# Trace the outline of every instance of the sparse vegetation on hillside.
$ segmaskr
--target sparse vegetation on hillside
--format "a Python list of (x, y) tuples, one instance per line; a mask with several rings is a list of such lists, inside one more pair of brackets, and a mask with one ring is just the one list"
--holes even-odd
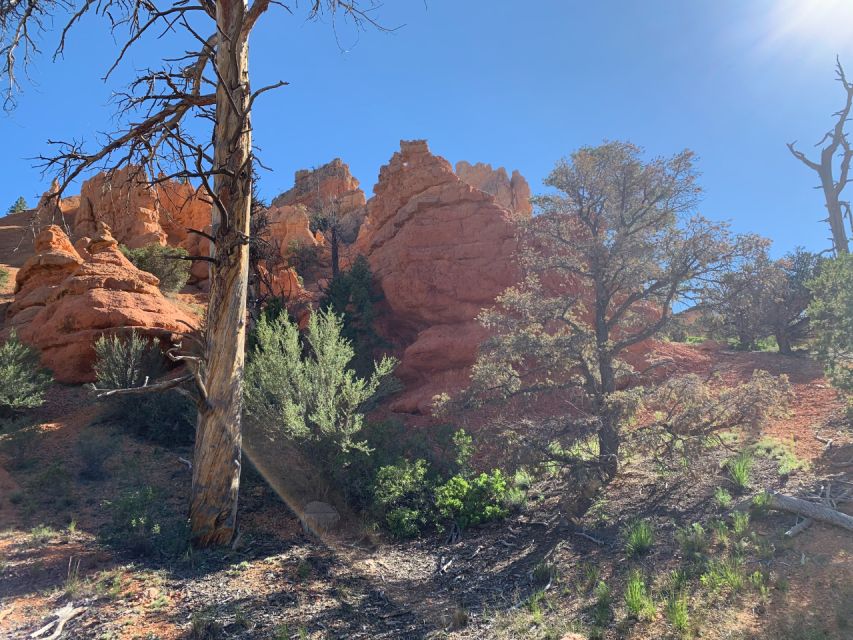
[(5, 287), (9, 279), (9, 273), (5, 268), (0, 267), (0, 287)]
[(185, 249), (177, 247), (163, 246), (155, 243), (135, 249), (131, 249), (124, 246), (120, 247), (123, 254), (139, 269), (155, 275), (159, 280), (159, 288), (166, 293), (174, 293), (181, 290), (186, 284), (189, 278), (190, 268), (190, 262), (184, 259), (189, 255)]

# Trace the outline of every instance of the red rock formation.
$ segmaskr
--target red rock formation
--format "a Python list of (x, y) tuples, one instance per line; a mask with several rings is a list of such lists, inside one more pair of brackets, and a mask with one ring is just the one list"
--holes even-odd
[(46, 303), (60, 283), (77, 270), (83, 260), (60, 227), (55, 225), (50, 225), (42, 230), (35, 239), (34, 255), (28, 259), (16, 275), (15, 284), (15, 299), (7, 311), (7, 322), (12, 326), (20, 326), (26, 324)]
[[(20, 326), (18, 333), (22, 340), (41, 350), (42, 363), (53, 371), (57, 381), (68, 383), (88, 382), (94, 379), (92, 367), (95, 357), (93, 345), (97, 338), (112, 329), (128, 327), (136, 328), (138, 332), (160, 338), (169, 332), (185, 332), (198, 325), (197, 319), (183, 312), (165, 298), (158, 288), (158, 278), (133, 266), (118, 249), (108, 227), (101, 223), (97, 234), (86, 249), (90, 256), (59, 284), (53, 287), (49, 296), (27, 324)], [(59, 228), (53, 228), (54, 244), (70, 248), (70, 243)]]
[(349, 168), (339, 157), (314, 170), (301, 170), (296, 172), (294, 187), (273, 199), (271, 207), (279, 207), (289, 205), (304, 205), (309, 212), (332, 212), (338, 217), (343, 242), (350, 243), (355, 240), (365, 213), (365, 195), (358, 180), (351, 175)]
[(401, 149), (381, 171), (354, 249), (366, 255), (384, 294), (386, 310), (380, 319), (381, 332), (404, 349), (397, 372), (407, 389), (391, 406), (399, 412), (428, 412), (434, 394), (459, 389), (466, 381), (484, 332), (475, 319), (481, 309), (492, 304), (496, 296), (519, 279), (513, 258), (517, 243), (514, 215), (496, 202), (494, 197), (458, 179), (447, 160), (431, 154), (425, 141), (401, 142)]
[(493, 170), (490, 164), (482, 163), (471, 164), (465, 161), (461, 161), (456, 164), (455, 170), (457, 176), (468, 184), (495, 197), (497, 203), (514, 213), (528, 217), (532, 212), (532, 207), (530, 201), (531, 191), (526, 179), (515, 169), (511, 178), (508, 177), (506, 171), (503, 167)]
[(114, 238), (131, 248), (137, 248), (155, 243), (165, 245), (167, 236), (161, 225), (155, 190), (146, 181), (146, 177), (138, 167), (128, 167), (111, 174), (101, 173), (84, 182), (81, 189), (79, 208), (75, 217), (73, 232), (78, 236), (93, 236), (98, 232), (98, 223), (104, 223), (114, 230)]

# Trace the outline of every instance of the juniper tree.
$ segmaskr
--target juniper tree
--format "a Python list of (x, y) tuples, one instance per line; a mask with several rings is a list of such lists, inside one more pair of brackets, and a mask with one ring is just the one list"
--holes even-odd
[(597, 485), (610, 481), (618, 471), (624, 425), (636, 406), (636, 394), (620, 391), (630, 380), (629, 355), (668, 326), (675, 307), (697, 300), (709, 282), (716, 279), (753, 245), (751, 239), (732, 237), (724, 223), (712, 222), (694, 213), (700, 193), (690, 150), (669, 157), (643, 161), (641, 149), (627, 142), (609, 142), (597, 147), (584, 147), (558, 163), (544, 182), (553, 192), (533, 199), (539, 211), (520, 232), (523, 242), (519, 258), (524, 280), (503, 292), (493, 307), (481, 313), (481, 321), (492, 335), (483, 345), (472, 374), (471, 398), (507, 398), (558, 394), (572, 409), (549, 420), (559, 427), (548, 433), (574, 441), (587, 434), (595, 439), (597, 452), (590, 469)]
[[(287, 84), (283, 81), (252, 91), (249, 79), (249, 36), (258, 21), (276, 4), (290, 12), (297, 4), (272, 0), (174, 0), (156, 4), (147, 0), (0, 0), (0, 76), (7, 78), (6, 108), (14, 107), (18, 69), (37, 53), (40, 39), (55, 24), (63, 25), (53, 59), (62, 57), (67, 35), (88, 13), (100, 17), (119, 45), (105, 76), (107, 80), (133, 47), (142, 41), (170, 31), (183, 49), (138, 73), (125, 91), (116, 93), (119, 128), (90, 147), (79, 141), (54, 141), (55, 152), (44, 157), (45, 169), (58, 177), (55, 199), (86, 169), (134, 167), (133, 178), (147, 183), (171, 179), (198, 180), (212, 203), (212, 234), (192, 230), (211, 241), (211, 255), (199, 257), (210, 264), (210, 293), (202, 355), (172, 355), (189, 367), (192, 373), (151, 388), (168, 388), (192, 378), (199, 408), (194, 460), (190, 517), (193, 541), (200, 546), (228, 543), (235, 531), (241, 460), (241, 407), (248, 279), (253, 158), (251, 114), (253, 103), (262, 93)], [(358, 25), (376, 24), (371, 16), (373, 0), (310, 0), (305, 5), (308, 18), (341, 14)]]

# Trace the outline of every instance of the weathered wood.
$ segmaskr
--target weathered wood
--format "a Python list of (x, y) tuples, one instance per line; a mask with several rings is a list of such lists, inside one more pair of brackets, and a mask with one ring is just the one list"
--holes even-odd
[(774, 492), (768, 492), (768, 508), (794, 513), (813, 520), (822, 522), (848, 530), (853, 532), (853, 517), (825, 506)]
[(251, 153), (250, 91), (248, 68), (248, 5), (246, 0), (216, 0), (217, 31), (225, 36), (217, 40), (214, 66), (217, 78), (213, 200), (213, 235), (210, 300), (208, 309), (204, 375), (207, 399), (200, 407), (194, 453), (190, 522), (192, 542), (199, 547), (229, 544), (235, 532), (241, 461), (241, 430), (242, 378), (246, 324), (245, 320), (249, 259), (252, 160)]

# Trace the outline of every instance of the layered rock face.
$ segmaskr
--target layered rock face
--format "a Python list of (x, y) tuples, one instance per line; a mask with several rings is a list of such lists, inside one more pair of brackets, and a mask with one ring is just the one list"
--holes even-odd
[(385, 312), (381, 316), (381, 333), (403, 348), (397, 374), (407, 388), (392, 404), (394, 410), (412, 413), (428, 413), (434, 395), (465, 386), (479, 345), (485, 335), (476, 318), (482, 308), (490, 306), (498, 294), (518, 280), (519, 275), (513, 257), (518, 245), (516, 215), (496, 201), (495, 197), (461, 180), (446, 160), (431, 153), (425, 141), (404, 141), (387, 166), (383, 166), (354, 249), (366, 255), (384, 295)]
[(459, 161), (455, 167), (456, 175), (462, 180), (473, 187), (492, 195), (498, 204), (518, 215), (527, 216), (531, 215), (532, 209), (530, 201), (531, 193), (530, 188), (526, 180), (517, 170), (513, 170), (511, 179), (503, 167), (493, 170), (490, 164), (482, 163), (477, 163), (473, 165), (465, 161)]
[(366, 202), (365, 195), (358, 180), (351, 175), (349, 168), (339, 157), (314, 170), (301, 170), (296, 172), (294, 187), (273, 199), (271, 204), (272, 208), (287, 206), (302, 205), (309, 213), (316, 212), (332, 213), (339, 218), (342, 240), (346, 244), (354, 241), (365, 213), (364, 209)]
[(15, 298), (7, 311), (7, 322), (13, 326), (23, 326), (37, 314), (44, 306), (61, 283), (82, 264), (83, 260), (60, 227), (56, 225), (50, 225), (42, 230), (35, 239), (35, 255), (28, 259), (16, 275)]
[[(42, 363), (53, 371), (55, 379), (66, 384), (94, 381), (93, 365), (95, 358), (93, 346), (99, 336), (119, 328), (125, 329), (133, 328), (142, 334), (158, 338), (169, 337), (171, 332), (186, 332), (199, 325), (197, 319), (183, 312), (162, 295), (155, 276), (139, 270), (125, 258), (107, 226), (100, 223), (94, 239), (82, 242), (87, 258), (83, 260), (59, 227), (50, 227), (41, 233), (41, 251), (33, 258), (35, 262), (19, 284), (21, 288), (15, 303), (28, 299), (19, 295), (26, 291), (47, 291), (41, 303), (25, 307), (11, 317), (11, 326), (17, 327), (20, 339), (40, 349)], [(67, 274), (58, 284), (40, 284), (56, 281), (60, 272), (52, 267), (60, 255)]]

